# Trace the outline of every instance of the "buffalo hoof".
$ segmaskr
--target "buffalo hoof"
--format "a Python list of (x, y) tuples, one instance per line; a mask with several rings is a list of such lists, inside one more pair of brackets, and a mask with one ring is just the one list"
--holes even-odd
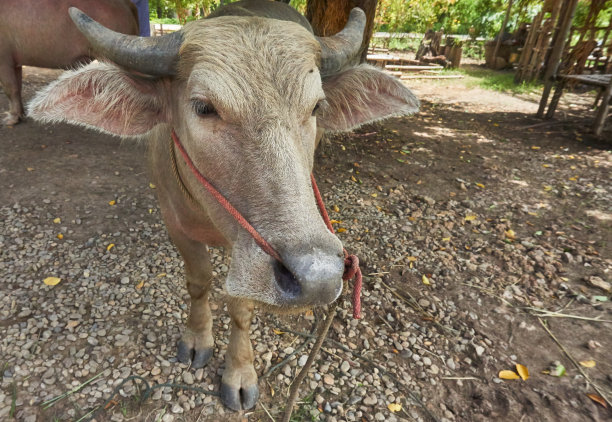
[(235, 411), (246, 410), (253, 408), (257, 402), (259, 395), (258, 386), (255, 384), (244, 387), (236, 387), (223, 383), (222, 382), (220, 390), (220, 397), (223, 404), (227, 407)]
[(11, 113), (7, 112), (6, 111), (6, 116), (2, 121), (3, 124), (7, 126), (11, 126), (17, 124), (21, 120), (19, 115), (15, 115)]
[(213, 355), (213, 348), (196, 349), (190, 346), (184, 341), (180, 340), (178, 343), (178, 350), (177, 357), (180, 363), (189, 365), (190, 363), (192, 368), (200, 368), (205, 366)]

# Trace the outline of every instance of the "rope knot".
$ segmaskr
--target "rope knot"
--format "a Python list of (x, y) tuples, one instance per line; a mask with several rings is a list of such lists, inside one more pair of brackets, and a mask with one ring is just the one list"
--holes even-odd
[(353, 318), (357, 319), (361, 319), (361, 308), (360, 297), (362, 286), (362, 275), (359, 263), (359, 258), (355, 255), (349, 255), (345, 248), (344, 251), (345, 258), (344, 265), (344, 273), (342, 278), (345, 282), (354, 278), (352, 297), (353, 311)]

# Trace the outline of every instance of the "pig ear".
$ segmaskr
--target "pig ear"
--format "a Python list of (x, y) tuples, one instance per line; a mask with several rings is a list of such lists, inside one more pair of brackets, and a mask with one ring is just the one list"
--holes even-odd
[(146, 133), (158, 124), (167, 121), (164, 102), (162, 101), (160, 81), (131, 75), (110, 64), (95, 62), (78, 70), (64, 73), (60, 78), (38, 93), (28, 106), (28, 114), (36, 120), (48, 123), (65, 122), (94, 128), (100, 131), (124, 137), (138, 136)]
[(338, 74), (323, 78), (323, 87), (327, 101), (327, 106), (322, 109), (317, 119), (317, 126), (332, 131), (348, 131), (361, 125), (389, 117), (413, 114), (419, 110), (420, 103), (414, 94), (397, 79), (371, 66), (361, 65)]

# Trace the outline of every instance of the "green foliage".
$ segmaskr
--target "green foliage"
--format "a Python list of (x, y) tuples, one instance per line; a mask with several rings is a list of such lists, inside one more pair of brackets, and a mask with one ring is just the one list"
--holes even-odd
[(467, 85), (478, 86), (481, 88), (501, 92), (515, 94), (525, 94), (540, 93), (542, 85), (538, 82), (515, 84), (514, 79), (514, 72), (510, 71), (496, 71), (484, 68), (465, 67), (451, 72), (456, 73), (463, 74), (468, 78)]
[[(423, 33), (429, 29), (438, 30), (443, 28), (446, 34), (469, 34), (472, 38), (481, 37), (491, 38), (499, 33), (509, 0), (379, 0), (375, 21), (375, 30), (389, 32), (416, 32)], [(166, 23), (182, 23), (208, 14), (222, 4), (227, 4), (236, 0), (149, 0), (151, 20), (155, 22)], [(522, 22), (530, 22), (542, 6), (543, 0), (515, 0), (513, 6), (507, 30), (512, 33)], [(574, 26), (582, 25), (587, 17), (591, 0), (580, 0), (577, 7)], [(605, 9), (598, 15), (597, 26), (607, 26), (612, 15), (612, 0), (607, 0)], [(291, 0), (289, 4), (304, 14), (308, 0)], [(410, 50), (413, 46), (407, 46)]]

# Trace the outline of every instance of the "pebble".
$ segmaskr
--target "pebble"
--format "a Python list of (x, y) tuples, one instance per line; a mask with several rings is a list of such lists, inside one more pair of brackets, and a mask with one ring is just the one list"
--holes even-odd
[(335, 381), (334, 376), (330, 374), (325, 374), (323, 378), (324, 383), (328, 385), (334, 385)]
[(378, 400), (376, 396), (372, 394), (373, 395), (366, 396), (363, 400), (363, 404), (367, 406), (372, 406), (377, 404), (378, 402)]
[(302, 367), (305, 366), (306, 363), (308, 359), (308, 356), (306, 355), (302, 355), (298, 360), (298, 366)]
[(192, 385), (194, 382), (194, 377), (192, 373), (190, 372), (183, 372), (182, 378), (184, 383), (188, 385)]

